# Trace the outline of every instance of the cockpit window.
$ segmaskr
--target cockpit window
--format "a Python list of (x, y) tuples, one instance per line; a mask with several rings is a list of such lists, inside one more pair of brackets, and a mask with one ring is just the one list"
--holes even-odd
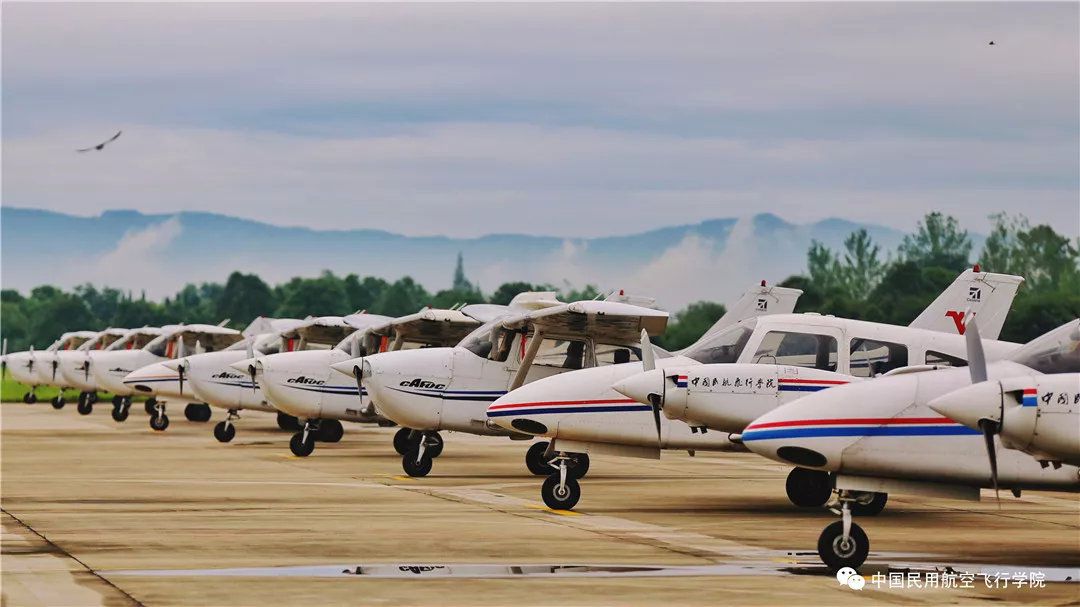
[(500, 326), (500, 320), (495, 320), (478, 328), (465, 337), (458, 345), (463, 348), (482, 358), (501, 362), (507, 360), (514, 343), (514, 338), (517, 334)]
[(876, 377), (897, 368), (908, 366), (908, 351), (906, 345), (894, 343), (878, 341), (856, 337), (851, 339), (850, 352), (850, 369), (851, 375), (859, 377)]
[(532, 364), (569, 369), (582, 369), (585, 365), (585, 342), (559, 339), (543, 339)]
[(1012, 360), (1042, 373), (1075, 373), (1080, 372), (1080, 319), (1076, 319), (1065, 324), (1024, 345), (1013, 354)]
[(940, 352), (928, 350), (925, 354), (925, 364), (941, 367), (965, 367), (968, 363), (962, 358)]
[(775, 364), (819, 369), (829, 371), (837, 371), (837, 340), (830, 335), (778, 331), (771, 331), (766, 334), (753, 358), (753, 363)]
[(736, 363), (753, 332), (753, 323), (741, 323), (735, 326), (703, 339), (686, 349), (682, 354), (703, 364), (730, 363)]
[(143, 348), (144, 349), (153, 354), (160, 357), (165, 357), (168, 346), (172, 336), (166, 335), (161, 335), (157, 337)]

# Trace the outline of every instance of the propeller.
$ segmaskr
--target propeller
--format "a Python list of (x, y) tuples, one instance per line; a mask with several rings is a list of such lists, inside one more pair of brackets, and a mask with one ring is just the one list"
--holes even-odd
[[(248, 365), (248, 371), (252, 384), (253, 393), (256, 393), (256, 369), (253, 363)], [(253, 339), (248, 339), (246, 346), (246, 353), (249, 360), (255, 357), (253, 344), (254, 344)]]
[(55, 354), (51, 362), (52, 372), (52, 379), (55, 384), (57, 369), (58, 371), (58, 359)]
[[(643, 367), (645, 371), (651, 371), (655, 369), (655, 354), (646, 328), (641, 330), (641, 347)], [(657, 446), (661, 447), (662, 437), (661, 422), (660, 418), (663, 401), (663, 394), (650, 393), (648, 399), (652, 407), (652, 412), (657, 435)], [(663, 383), (662, 391), (666, 391), (666, 379)]]
[[(186, 348), (182, 333), (177, 339), (177, 346), (176, 359), (179, 361), (186, 357)], [(179, 393), (183, 394), (183, 387), (185, 375), (185, 369), (182, 362), (177, 368)]]
[[(988, 375), (986, 360), (981, 338), (975, 318), (969, 309), (965, 315), (967, 319), (965, 323), (965, 342), (967, 351), (969, 372), (972, 384), (976, 384), (987, 381)], [(991, 471), (991, 479), (999, 509), (1001, 507), (998, 483), (998, 470), (994, 435), (999, 434), (1002, 428), (1001, 421), (984, 418), (978, 421), (978, 426), (983, 436)]]
[[(350, 345), (350, 354), (353, 359), (364, 357), (364, 349), (361, 345), (360, 341), (363, 336), (353, 339)], [(352, 372), (355, 379), (358, 391), (358, 398), (362, 399), (363, 395), (362, 376), (362, 370), (360, 365), (354, 365)], [(366, 331), (364, 333), (366, 336)]]
[(2, 345), (0, 345), (0, 379), (6, 378), (7, 364), (7, 358), (6, 360), (8, 341), (6, 337), (2, 341)]
[(85, 360), (83, 365), (84, 375), (84, 381), (88, 381), (89, 377), (89, 373), (91, 361), (88, 354)]
[(29, 352), (30, 356), (26, 365), (28, 373), (32, 373), (34, 365), (35, 360), (34, 355), (34, 346), (30, 344)]

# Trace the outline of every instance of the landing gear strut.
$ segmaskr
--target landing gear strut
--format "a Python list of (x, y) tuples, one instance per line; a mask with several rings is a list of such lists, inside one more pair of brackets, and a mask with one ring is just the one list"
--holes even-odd
[(165, 409), (165, 404), (158, 401), (155, 405), (154, 413), (151, 415), (149, 423), (151, 428), (156, 431), (162, 431), (166, 430), (169, 424), (169, 419), (166, 414)]
[(549, 464), (557, 470), (544, 481), (541, 490), (542, 499), (548, 507), (554, 510), (569, 510), (575, 507), (580, 498), (581, 492), (578, 479), (583, 478), (589, 469), (590, 462), (588, 454), (559, 452)]
[(825, 565), (833, 572), (845, 567), (851, 567), (856, 569), (864, 563), (869, 553), (869, 541), (864, 531), (852, 521), (852, 511), (851, 506), (857, 498), (850, 492), (842, 490), (839, 495), (841, 509), (840, 514), (843, 519), (827, 526), (820, 535), (818, 542), (818, 553)]
[(236, 429), (233, 420), (240, 417), (236, 409), (230, 409), (226, 420), (222, 421), (215, 425), (213, 432), (214, 436), (219, 442), (226, 443), (231, 441), (235, 437)]
[(290, 441), (290, 449), (293, 454), (299, 457), (305, 457), (309, 455), (313, 452), (315, 445), (315, 437), (319, 430), (320, 420), (307, 420), (300, 431), (293, 435)]
[(794, 468), (789, 473), (786, 483), (786, 490), (788, 498), (794, 505), (805, 508), (812, 507), (821, 507), (827, 504), (832, 496), (833, 486), (832, 480), (828, 473), (804, 468)]
[(131, 403), (131, 396), (114, 396), (112, 400), (113, 409), (112, 410), (112, 418), (117, 422), (122, 422), (126, 420), (128, 416)]
[(420, 435), (416, 438), (409, 437), (411, 442), (410, 447), (403, 455), (402, 462), (403, 469), (410, 477), (423, 477), (430, 473), (433, 463), (433, 459), (439, 456), (444, 448), (443, 440), (437, 432), (425, 432), (411, 431)]

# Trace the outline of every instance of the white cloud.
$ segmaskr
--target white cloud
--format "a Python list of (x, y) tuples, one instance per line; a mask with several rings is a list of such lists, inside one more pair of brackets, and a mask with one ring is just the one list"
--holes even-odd
[(167, 249), (168, 245), (181, 235), (182, 227), (179, 219), (174, 217), (141, 230), (129, 231), (118, 241), (113, 249), (104, 253), (91, 263), (88, 275), (80, 281), (132, 289), (145, 289), (153, 295), (175, 288), (175, 277), (165, 271), (166, 260), (161, 257), (160, 251)]

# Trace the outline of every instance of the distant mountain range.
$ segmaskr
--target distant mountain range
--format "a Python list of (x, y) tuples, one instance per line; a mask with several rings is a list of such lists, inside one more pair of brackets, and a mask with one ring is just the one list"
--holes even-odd
[(595, 238), (567, 238), (497, 233), (476, 238), (414, 237), (376, 230), (323, 230), (278, 226), (219, 214), (196, 212), (150, 215), (128, 210), (107, 211), (96, 217), (81, 217), (49, 211), (0, 206), (0, 250), (3, 287), (26, 291), (39, 284), (53, 284), (67, 288), (85, 282), (145, 292), (154, 299), (170, 295), (187, 282), (222, 281), (234, 270), (257, 273), (272, 284), (298, 275), (311, 276), (323, 270), (379, 276), (392, 280), (408, 274), (432, 291), (449, 287), (457, 253), (462, 252), (468, 277), (489, 292), (505, 281), (519, 280), (580, 286), (591, 283), (603, 289), (618, 288), (655, 297), (666, 307), (673, 310), (700, 299), (728, 301), (757, 280), (779, 281), (804, 269), (807, 249), (813, 238), (836, 248), (851, 231), (866, 228), (885, 253), (892, 253), (903, 234), (890, 228), (835, 219), (795, 225), (767, 212), (743, 219), (728, 218), (660, 228), (638, 234)]

